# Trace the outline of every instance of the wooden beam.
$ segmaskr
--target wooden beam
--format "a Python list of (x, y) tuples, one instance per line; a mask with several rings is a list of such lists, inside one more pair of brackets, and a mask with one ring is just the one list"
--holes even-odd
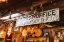
[(64, 10), (64, 0), (62, 1), (53, 3), (46, 6), (44, 6), (44, 10), (47, 10), (55, 8), (59, 8), (61, 10), (59, 11)]
[(60, 11), (64, 10), (64, 6), (62, 7), (60, 7)]

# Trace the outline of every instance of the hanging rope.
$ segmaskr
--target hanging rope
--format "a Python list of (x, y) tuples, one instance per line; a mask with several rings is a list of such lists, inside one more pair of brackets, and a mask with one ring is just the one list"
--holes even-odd
[(42, 8), (42, 13), (43, 11), (43, 7), (41, 3), (40, 6), (41, 10)]
[(10, 15), (9, 19), (11, 19), (11, 12), (10, 10)]

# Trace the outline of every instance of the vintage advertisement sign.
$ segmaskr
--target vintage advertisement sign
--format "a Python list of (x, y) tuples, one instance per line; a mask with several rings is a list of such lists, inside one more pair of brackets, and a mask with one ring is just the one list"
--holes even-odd
[(50, 22), (59, 21), (59, 8), (54, 8), (56, 9), (47, 10), (49, 11), (44, 11), (39, 14), (36, 15), (34, 14), (29, 15), (25, 16), (27, 15), (21, 16), (20, 15), (19, 19), (17, 19), (16, 23), (16, 27), (21, 26), (30, 25), (34, 24), (45, 23)]

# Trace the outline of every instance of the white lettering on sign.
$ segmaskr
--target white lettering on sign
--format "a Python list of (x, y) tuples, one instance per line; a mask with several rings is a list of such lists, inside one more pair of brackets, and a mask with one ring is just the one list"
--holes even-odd
[(21, 16), (19, 17), (16, 22), (16, 27), (21, 26), (29, 25), (42, 23), (50, 22), (59, 21), (59, 8), (54, 8), (56, 9), (50, 9), (52, 10), (45, 11), (40, 14), (35, 15), (35, 14), (28, 15), (26, 16), (27, 15)]

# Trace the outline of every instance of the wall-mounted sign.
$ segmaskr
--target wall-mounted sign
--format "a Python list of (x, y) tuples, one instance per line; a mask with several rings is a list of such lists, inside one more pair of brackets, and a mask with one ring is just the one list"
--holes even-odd
[(29, 15), (25, 16), (27, 15), (21, 16), (20, 15), (19, 19), (17, 19), (16, 23), (16, 27), (21, 26), (30, 25), (34, 24), (45, 23), (50, 22), (59, 21), (59, 8), (54, 8), (56, 9), (52, 9), (47, 11), (41, 12), (41, 13), (36, 15), (34, 14)]

